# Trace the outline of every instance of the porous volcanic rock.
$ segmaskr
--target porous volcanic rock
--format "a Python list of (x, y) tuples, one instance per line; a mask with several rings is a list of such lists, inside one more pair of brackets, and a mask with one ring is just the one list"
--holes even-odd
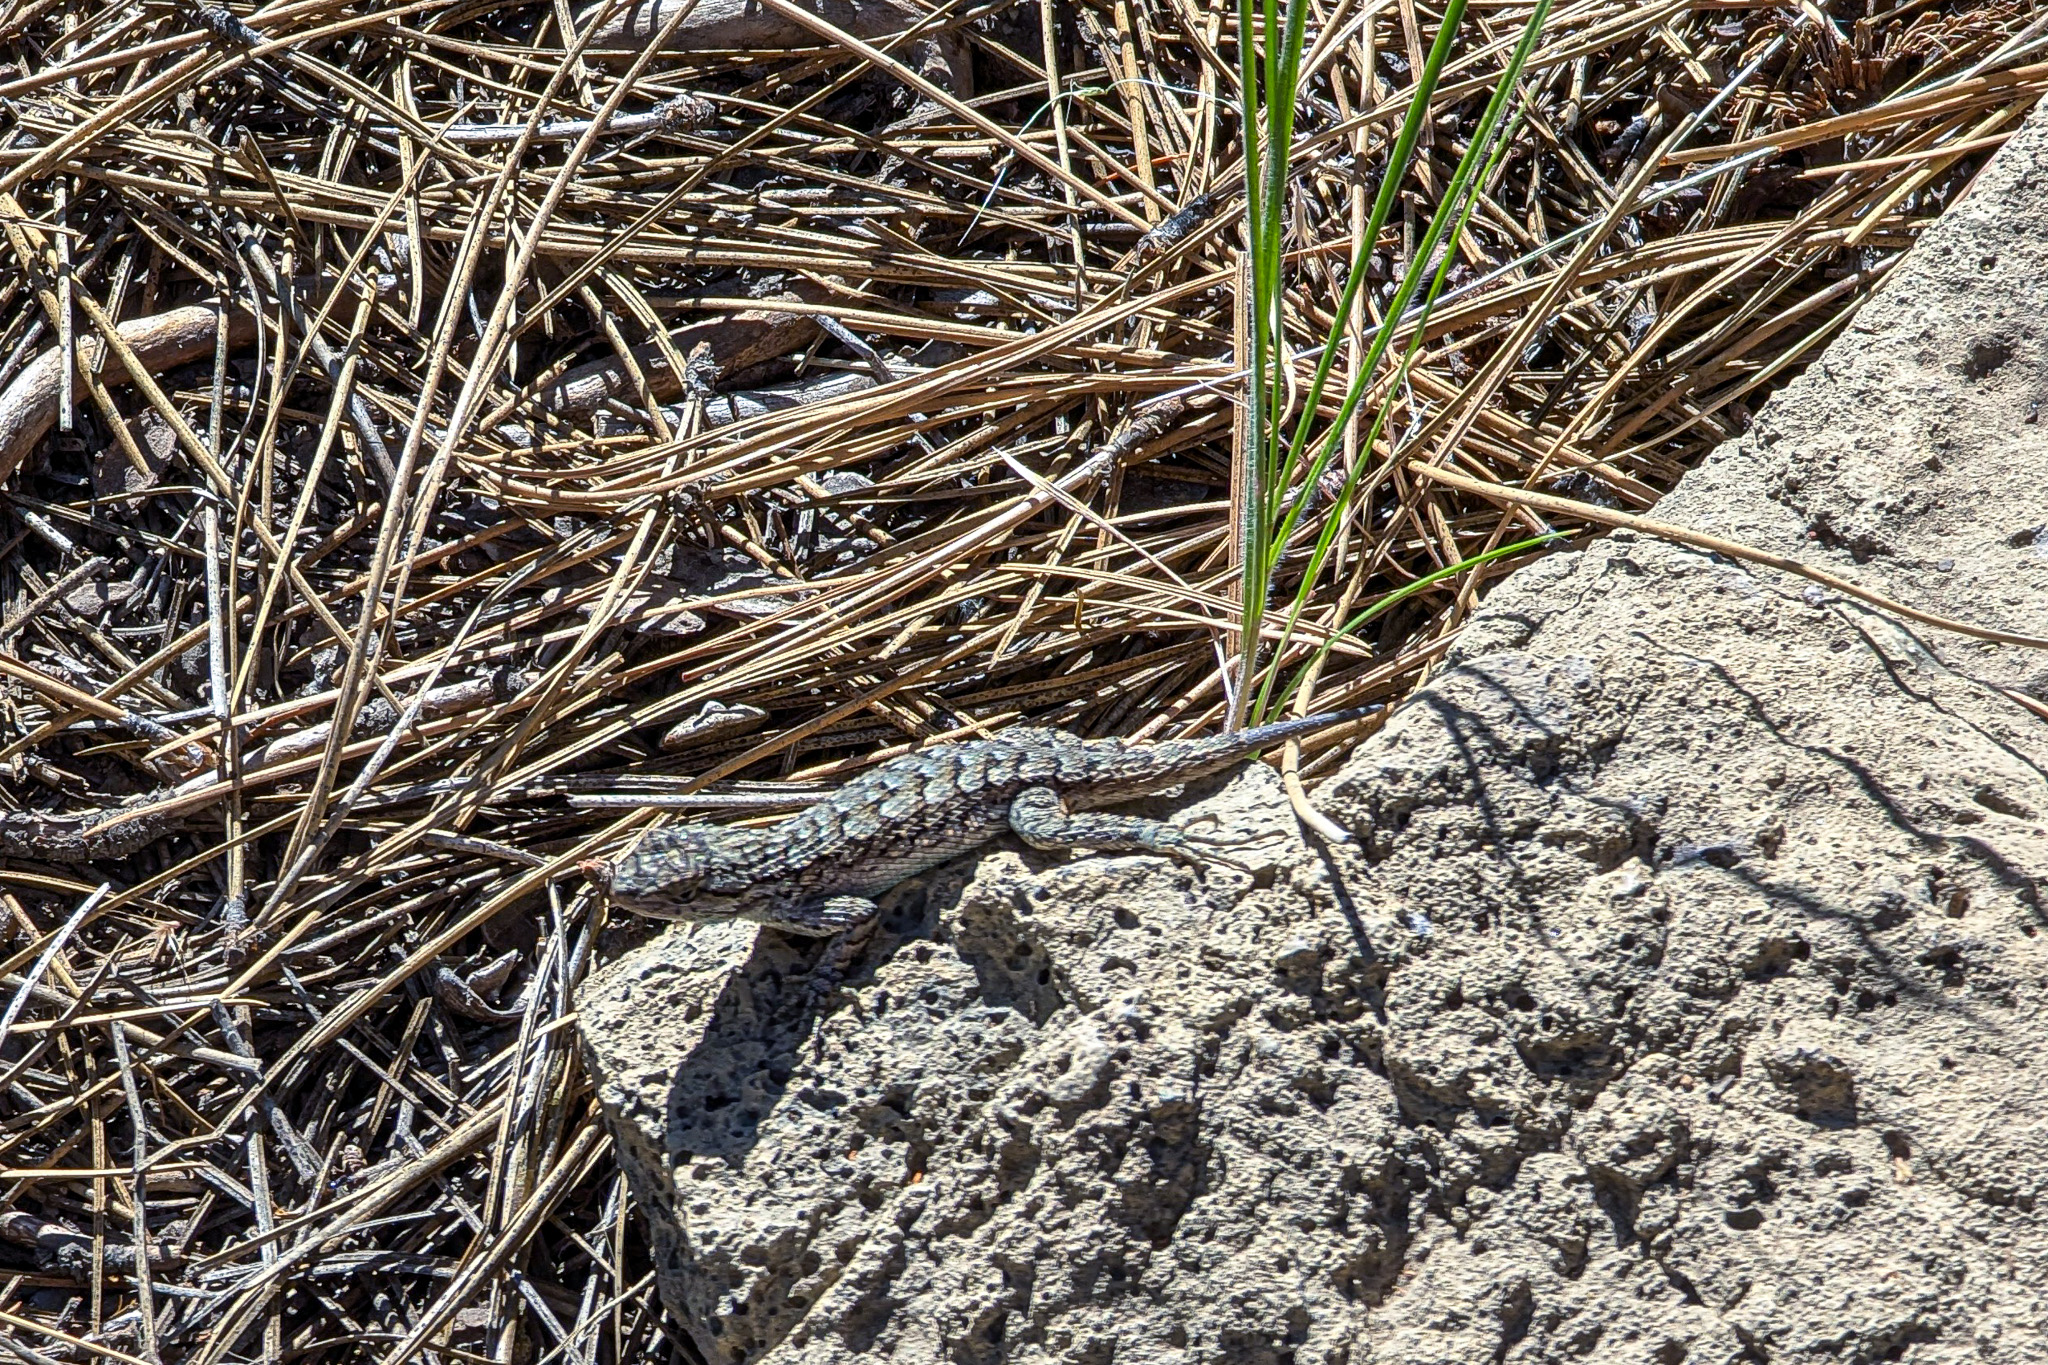
[[(848, 986), (814, 1013), (800, 990), (815, 949), (740, 925), (673, 932), (618, 959), (583, 994), (588, 1054), (657, 1250), (664, 1299), (709, 1361), (1240, 1365), (2048, 1361), (2048, 906), (2048, 657), (1915, 627), (1793, 577), (1621, 533), (1513, 574), (1491, 595), (1445, 667), (1315, 798), (1358, 842), (1306, 845), (1270, 769), (1253, 768), (1172, 813), (1233, 830), (1250, 871), (998, 848), (901, 889)], [(2048, 435), (2036, 421), (2048, 379), (2048, 119), (2036, 114), (1827, 353), (1658, 507), (1657, 516), (1806, 559), (1905, 602), (2008, 630), (2048, 632)]]

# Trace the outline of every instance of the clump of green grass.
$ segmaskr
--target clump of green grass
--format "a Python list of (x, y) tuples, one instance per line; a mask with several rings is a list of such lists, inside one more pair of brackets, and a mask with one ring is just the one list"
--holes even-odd
[[(1467, 558), (1382, 596), (1347, 621), (1305, 662), (1289, 649), (1338, 543), (1338, 535), (1392, 408), (1392, 398), (1417, 351), (1481, 189), (1497, 172), (1520, 121), (1508, 109), (1549, 12), (1550, 0), (1535, 4), (1459, 163), (1332, 416), (1320, 417), (1373, 251), (1408, 174), (1433, 94), (1454, 48), (1466, 0), (1450, 0), (1386, 163), (1365, 227), (1353, 243), (1343, 285), (1310, 382), (1291, 405), (1282, 313), (1286, 283), (1283, 232), (1289, 188), (1297, 169), (1292, 147), (1307, 32), (1308, 0), (1288, 0), (1283, 14), (1276, 0), (1238, 0), (1240, 109), (1245, 138), (1250, 279), (1245, 436), (1239, 541), (1242, 598), (1237, 676), (1230, 691), (1232, 724), (1258, 721), (1295, 696), (1332, 644), (1420, 589), (1549, 539), (1525, 540)], [(1336, 494), (1319, 507), (1318, 490), (1411, 309), (1413, 325), (1389, 383)], [(1289, 551), (1313, 539), (1289, 598), (1278, 600), (1280, 569)], [(1261, 648), (1268, 617), (1285, 610), (1285, 622), (1271, 648)]]

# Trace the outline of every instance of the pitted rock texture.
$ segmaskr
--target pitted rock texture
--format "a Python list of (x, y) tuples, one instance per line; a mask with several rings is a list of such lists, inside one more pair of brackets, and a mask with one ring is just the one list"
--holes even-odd
[[(913, 1360), (1192, 1359), (1219, 1350), (1238, 1360), (1277, 1361), (1289, 1351), (1341, 1352), (1364, 1326), (1364, 1306), (1397, 1274), (1405, 1224), (1404, 1137), (1389, 1085), (1368, 1067), (1373, 964), (1333, 897), (1328, 872), (1306, 855), (1276, 776), (1259, 768), (1179, 818), (1217, 815), (1239, 838), (1233, 857), (1253, 870), (1196, 874), (1158, 858), (1092, 858), (1068, 864), (1007, 850), (956, 866), (897, 896), (842, 1005), (816, 1020), (802, 1014), (805, 963), (776, 936), (726, 928), (672, 934), (628, 957), (585, 992), (584, 1015), (611, 1099), (637, 1095), (629, 1169), (656, 1177), (639, 1187), (659, 1237), (668, 1301), (712, 1359), (834, 1360), (887, 1355)], [(605, 1064), (631, 1053), (662, 1061), (643, 1071)], [(1352, 1307), (1335, 1317), (1323, 1310), (1333, 1284)], [(729, 975), (690, 970), (722, 953)]]
[[(1256, 767), (1172, 815), (1231, 830), (1251, 871), (998, 849), (902, 889), (846, 986), (815, 1012), (801, 1004), (811, 947), (735, 925), (667, 934), (594, 977), (581, 1002), (590, 1060), (657, 1249), (665, 1301), (707, 1360), (722, 1362), (1150, 1362), (1276, 1365), (1964, 1361), (2032, 1365), (2048, 1355), (2048, 657), (1914, 628), (1794, 578), (1622, 534), (1511, 575), (1488, 600), (1442, 671), (1315, 796), (1357, 843), (1306, 846), (1271, 771)], [(1659, 507), (1658, 516), (1807, 559), (1916, 606), (2012, 630), (2048, 632), (2048, 437), (2036, 420), (2048, 377), (2048, 119), (2037, 114), (1827, 353)]]

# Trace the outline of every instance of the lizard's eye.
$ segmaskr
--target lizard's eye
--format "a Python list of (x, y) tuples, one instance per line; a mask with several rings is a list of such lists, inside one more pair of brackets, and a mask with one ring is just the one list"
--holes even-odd
[(707, 849), (699, 832), (686, 827), (674, 827), (650, 833), (611, 866), (607, 889), (613, 899), (630, 908), (637, 905), (660, 906), (689, 899), (702, 885), (707, 868)]

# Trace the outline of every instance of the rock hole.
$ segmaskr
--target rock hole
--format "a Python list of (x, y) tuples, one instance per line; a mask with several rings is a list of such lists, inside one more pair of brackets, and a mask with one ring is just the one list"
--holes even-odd
[(1691, 1280), (1681, 1272), (1667, 1265), (1660, 1265), (1668, 1281), (1681, 1292), (1687, 1304), (1693, 1306), (1704, 1306), (1704, 1300)]
[(1496, 1365), (1504, 1361), (1513, 1347), (1527, 1337), (1534, 1318), (1534, 1295), (1527, 1283), (1523, 1282), (1513, 1288), (1499, 1310), (1502, 1324), (1501, 1336), (1492, 1357)]
[(1981, 788), (1973, 793), (1973, 799), (1979, 804), (1999, 814), (2014, 818), (2030, 820), (2034, 818), (2034, 812), (2004, 794), (1989, 788)]
[(1918, 962), (1939, 972), (1944, 986), (1954, 988), (1966, 984), (1965, 963), (1960, 949), (1953, 945), (1943, 944), (1929, 949), (1918, 956)]
[(1964, 375), (1972, 380), (1984, 380), (2001, 368), (2012, 358), (2013, 350), (2009, 341), (2002, 337), (1981, 338), (1971, 343), (1967, 357), (1962, 367)]
[(1884, 893), (1874, 911), (1870, 921), (1871, 927), (1878, 931), (1886, 931), (1897, 927), (1911, 919), (1914, 908), (1905, 898), (1894, 893)]

